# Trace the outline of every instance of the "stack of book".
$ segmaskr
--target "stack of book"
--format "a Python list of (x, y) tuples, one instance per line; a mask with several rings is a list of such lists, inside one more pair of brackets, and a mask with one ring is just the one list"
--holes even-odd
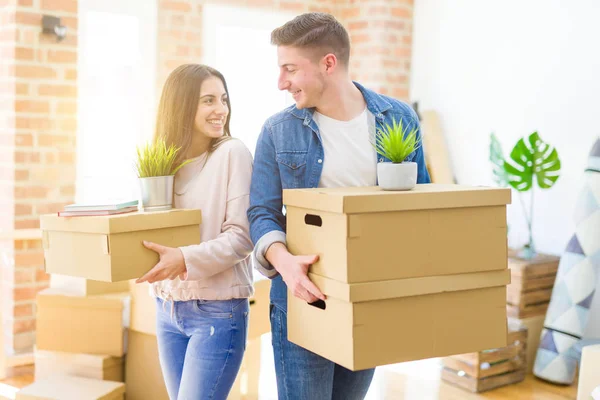
[(58, 215), (63, 217), (84, 216), (102, 216), (119, 214), (133, 212), (138, 210), (138, 200), (131, 200), (133, 201), (119, 202), (109, 202), (97, 204), (73, 204), (65, 206), (64, 210), (58, 212)]

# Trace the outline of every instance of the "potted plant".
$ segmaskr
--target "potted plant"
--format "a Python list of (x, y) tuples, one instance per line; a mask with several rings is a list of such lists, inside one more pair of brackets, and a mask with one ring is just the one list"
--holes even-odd
[[(490, 154), (490, 160), (493, 165), (493, 176), (497, 185), (505, 187), (510, 186), (519, 192), (519, 198), (527, 222), (528, 232), (528, 241), (518, 256), (525, 259), (534, 259), (536, 252), (532, 232), (532, 228), (534, 201), (534, 181), (540, 189), (549, 189), (555, 184), (560, 175), (561, 163), (556, 149), (542, 140), (537, 132), (533, 132), (528, 137), (519, 139), (511, 151), (509, 160), (504, 158), (500, 144), (495, 134), (491, 133)], [(529, 213), (523, 198), (523, 193), (531, 191), (529, 202)]]
[(158, 139), (141, 147), (137, 148), (136, 168), (140, 183), (141, 201), (144, 211), (153, 211), (168, 210), (172, 208), (173, 202), (173, 190), (174, 176), (179, 169), (192, 160), (187, 160), (175, 166), (176, 156), (180, 149), (172, 144), (167, 146), (163, 138)]
[(418, 129), (414, 128), (409, 131), (408, 127), (404, 127), (402, 119), (398, 124), (394, 119), (392, 125), (386, 124), (383, 130), (379, 130), (372, 144), (378, 154), (391, 162), (379, 162), (377, 165), (377, 171), (378, 185), (384, 190), (409, 190), (415, 187), (417, 180), (417, 163), (413, 162), (405, 162), (405, 159), (412, 153), (420, 147), (421, 141), (417, 135)]

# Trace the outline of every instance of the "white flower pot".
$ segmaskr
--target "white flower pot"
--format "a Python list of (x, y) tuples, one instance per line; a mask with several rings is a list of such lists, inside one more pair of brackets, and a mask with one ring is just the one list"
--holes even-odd
[(378, 185), (384, 190), (409, 190), (415, 187), (417, 182), (417, 163), (413, 162), (398, 163), (384, 162), (377, 163), (377, 171)]
[(169, 176), (149, 177), (143, 178), (139, 178), (140, 184), (141, 200), (142, 206), (144, 211), (158, 211), (171, 209), (173, 204), (173, 191), (174, 175)]

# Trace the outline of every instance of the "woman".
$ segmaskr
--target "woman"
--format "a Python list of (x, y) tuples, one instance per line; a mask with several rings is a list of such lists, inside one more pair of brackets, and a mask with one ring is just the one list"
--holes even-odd
[(248, 299), (253, 293), (251, 268), (247, 258), (252, 249), (246, 212), (249, 205), (249, 193), (252, 168), (252, 156), (242, 141), (231, 138), (229, 128), (231, 109), (226, 83), (222, 74), (208, 66), (190, 64), (179, 67), (171, 73), (165, 84), (159, 106), (155, 138), (164, 137), (167, 145), (174, 144), (180, 148), (178, 163), (186, 159), (193, 160), (181, 168), (175, 176), (174, 191), (175, 208), (201, 209), (203, 214), (201, 229), (202, 244), (172, 248), (144, 241), (145, 246), (159, 254), (160, 262), (137, 282), (151, 282), (153, 295), (157, 297), (157, 333), (160, 361), (170, 399), (226, 399), (238, 373), (245, 348), (249, 308)]

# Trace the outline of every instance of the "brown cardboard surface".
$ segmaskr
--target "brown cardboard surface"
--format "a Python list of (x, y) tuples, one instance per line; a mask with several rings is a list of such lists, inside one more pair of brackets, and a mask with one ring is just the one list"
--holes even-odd
[(195, 225), (199, 225), (202, 219), (200, 210), (186, 209), (174, 209), (166, 211), (146, 212), (136, 212), (106, 216), (64, 217), (60, 217), (55, 214), (42, 215), (40, 218), (40, 229), (43, 231), (56, 231), (80, 233), (92, 233), (111, 234), (169, 228), (181, 226)]
[(287, 212), (287, 246), (293, 254), (317, 254), (321, 259), (310, 268), (312, 273), (347, 283), (369, 282), (437, 275), (443, 275), (507, 269), (507, 239), (506, 204), (510, 199), (510, 190), (461, 186), (460, 185), (418, 185), (414, 192), (386, 192), (373, 188), (301, 189), (285, 191), (284, 200)]
[(60, 352), (45, 351), (36, 349), (34, 354), (35, 380), (41, 380), (56, 374), (84, 377), (94, 379), (123, 382), (124, 380), (124, 357), (115, 357), (103, 355), (80, 354)]
[(378, 187), (320, 188), (294, 189), (287, 189), (283, 191), (283, 203), (287, 206), (306, 208), (327, 212), (348, 214), (397, 211), (486, 206), (497, 206), (509, 204), (511, 200), (511, 189), (448, 184), (418, 184), (415, 188), (409, 191), (385, 191)]
[(114, 293), (125, 292), (129, 290), (129, 286), (127, 282), (107, 282), (88, 280), (84, 278), (55, 274), (50, 275), (50, 288), (57, 289), (76, 296), (86, 296), (110, 293)]
[(248, 333), (248, 340), (252, 340), (259, 337), (264, 334), (270, 332), (270, 318), (269, 311), (271, 282), (267, 279), (263, 279), (258, 281), (254, 282), (254, 295), (250, 300), (249, 328)]
[(35, 382), (16, 393), (16, 400), (111, 400), (124, 399), (125, 387), (123, 383), (98, 380), (86, 378), (63, 375), (57, 375)]
[(288, 340), (352, 370), (357, 370), (394, 363), (477, 351), (507, 346), (507, 324), (505, 303), (507, 278), (506, 274), (492, 278), (491, 287), (453, 291), (439, 291), (427, 294), (352, 303), (332, 297), (327, 297), (325, 310), (314, 307), (288, 293)]
[(100, 217), (59, 217), (55, 215), (45, 215), (40, 218), (40, 225), (43, 232), (42, 240), (44, 249), (46, 272), (108, 282), (123, 281), (140, 277), (152, 268), (159, 260), (158, 254), (144, 247), (141, 242), (145, 240), (171, 247), (176, 247), (200, 243), (200, 232), (201, 210), (178, 210), (174, 209), (169, 211), (146, 213), (142, 212)]
[(310, 273), (309, 277), (326, 296), (349, 302), (359, 302), (397, 298), (439, 293), (501, 286), (509, 284), (511, 279), (510, 270), (503, 270), (489, 271), (474, 273), (436, 276), (354, 284), (347, 284)]
[(129, 282), (131, 295), (131, 319), (130, 330), (150, 335), (156, 335), (156, 299), (150, 295), (150, 285), (147, 283), (136, 284), (134, 280)]
[(131, 331), (129, 337), (129, 341), (128, 345), (129, 351), (127, 356), (126, 369), (127, 400), (169, 400), (159, 362), (158, 349), (156, 336)]
[(600, 386), (600, 345), (583, 346), (581, 362), (579, 370), (579, 378), (577, 396), (577, 400), (587, 400), (591, 399), (591, 393), (596, 387)]
[(126, 334), (130, 316), (130, 293), (118, 293), (83, 297), (66, 295), (62, 292), (52, 289), (47, 289), (37, 294), (37, 346), (39, 350), (105, 355), (120, 357), (126, 352), (124, 337)]

